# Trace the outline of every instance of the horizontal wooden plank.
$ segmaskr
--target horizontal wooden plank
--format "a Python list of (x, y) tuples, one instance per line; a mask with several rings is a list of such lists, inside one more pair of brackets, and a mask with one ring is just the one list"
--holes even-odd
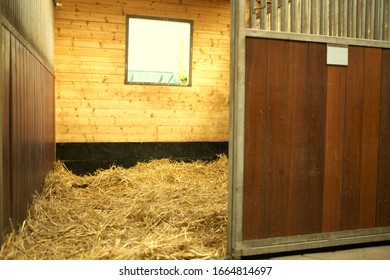
[[(112, 117), (128, 119), (128, 120), (140, 118), (147, 119), (152, 118), (164, 120), (169, 118), (171, 123), (177, 119), (180, 122), (188, 118), (206, 120), (210, 121), (210, 119), (219, 121), (220, 122), (227, 122), (227, 116), (229, 115), (229, 111), (216, 111), (211, 117), (208, 111), (194, 110), (190, 111), (186, 110), (164, 110), (156, 108), (149, 109), (127, 110), (120, 110), (112, 108), (61, 108), (56, 111), (56, 116), (58, 120), (66, 120), (66, 118), (81, 118), (85, 119), (98, 118), (110, 118)], [(180, 116), (179, 119), (175, 117)]]
[(69, 133), (60, 136), (62, 137), (57, 137), (57, 143), (76, 142), (211, 142), (215, 141), (216, 142), (227, 141), (226, 134), (209, 133), (205, 134), (195, 134), (191, 133), (187, 134), (183, 133), (174, 133), (158, 135), (148, 134), (126, 134), (122, 133), (117, 135), (113, 134), (86, 134), (88, 133), (80, 134), (76, 134)]
[[(71, 37), (56, 37), (55, 42), (55, 46), (74, 47), (101, 48), (125, 50), (125, 46), (123, 42), (110, 40), (101, 40), (87, 39)], [(193, 46), (196, 47), (198, 46), (218, 48), (230, 48), (230, 41), (226, 39), (219, 39), (211, 37), (207, 38), (193, 37)]]
[(63, 127), (70, 126), (111, 126), (142, 126), (159, 125), (160, 123), (164, 123), (164, 125), (176, 127), (180, 125), (185, 126), (203, 126), (207, 121), (208, 125), (206, 126), (219, 126), (227, 128), (229, 123), (223, 120), (227, 118), (218, 118), (203, 118), (195, 116), (192, 118), (172, 118), (176, 115), (172, 113), (169, 117), (161, 118), (157, 118), (153, 113), (148, 117), (140, 117), (126, 118), (122, 118), (116, 115), (109, 117), (61, 117), (57, 118), (60, 119)]
[(190, 103), (197, 102), (213, 102), (224, 103), (229, 101), (226, 95), (220, 92), (212, 92), (209, 94), (204, 94), (207, 92), (199, 93), (192, 92), (182, 93), (172, 93), (160, 94), (161, 92), (144, 91), (143, 90), (144, 94), (140, 93), (135, 96), (132, 92), (128, 90), (122, 91), (123, 90), (115, 91), (108, 91), (100, 89), (92, 90), (83, 90), (79, 91), (66, 91), (62, 90), (57, 92), (57, 99), (66, 100), (100, 100), (104, 103), (104, 100), (128, 100), (131, 96), (133, 101), (154, 102), (186, 102)]
[(94, 126), (88, 125), (83, 126), (83, 125), (76, 126), (70, 125), (71, 126), (63, 125), (55, 129), (61, 134), (66, 134), (71, 133), (81, 134), (85, 133), (94, 134), (109, 134), (115, 135), (127, 134), (146, 135), (150, 135), (156, 134), (160, 135), (167, 134), (199, 134), (216, 133), (221, 134), (226, 133), (228, 127), (218, 126), (219, 127), (211, 126), (203, 126), (197, 125), (181, 126), (179, 127), (175, 125), (136, 125), (119, 125), (114, 126), (108, 125), (98, 125)]
[[(57, 100), (57, 105), (62, 108), (102, 108), (111, 109), (109, 108), (132, 110), (130, 109), (146, 108), (153, 108), (177, 110), (195, 110), (200, 109), (216, 110), (225, 104), (221, 102), (209, 102), (197, 101), (191, 102), (167, 101), (163, 102), (147, 101), (120, 100), (61, 100)], [(226, 99), (224, 103), (228, 103)]]
[(165, 16), (172, 15), (178, 17), (181, 15), (185, 15), (188, 17), (200, 17), (199, 13), (204, 17), (208, 16), (221, 17), (229, 17), (230, 13), (229, 11), (230, 1), (215, 1), (211, 3), (202, 5), (202, 2), (190, 2), (184, 3), (180, 2), (172, 3), (166, 3), (166, 1), (155, 1), (151, 2), (143, 1), (130, 1), (119, 3), (115, 1), (110, 3), (95, 2), (92, 6), (90, 2), (86, 1), (82, 2), (76, 1), (68, 1), (61, 7), (57, 9), (60, 11), (72, 11), (85, 13), (90, 15), (102, 13), (108, 15), (124, 15), (130, 13), (154, 13), (156, 16), (156, 11), (160, 11), (160, 16)]

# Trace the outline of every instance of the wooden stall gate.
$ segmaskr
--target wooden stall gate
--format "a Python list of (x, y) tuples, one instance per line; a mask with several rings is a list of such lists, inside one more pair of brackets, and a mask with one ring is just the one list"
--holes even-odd
[[(312, 18), (306, 22), (310, 28), (297, 30), (291, 20), (298, 17), (292, 8), (298, 2), (303, 8), (298, 18), (305, 18), (316, 1), (286, 1), (277, 7), (274, 1), (261, 1), (263, 19), (256, 14), (258, 1), (252, 1), (250, 10), (242, 1), (232, 1), (232, 54), (230, 168), (229, 195), (229, 253), (234, 258), (280, 252), (379, 241), (390, 240), (390, 45), (388, 41), (389, 1), (370, 1), (374, 7), (385, 8), (383, 14), (371, 13), (386, 19), (381, 26), (367, 24), (367, 30), (378, 30), (373, 34), (369, 32), (357, 33), (344, 32), (332, 33), (332, 28), (337, 22), (329, 14), (334, 8), (329, 3), (333, 1), (319, 1), (327, 4), (328, 15), (321, 10), (321, 19)], [(338, 26), (346, 26), (352, 30), (360, 29), (352, 26), (362, 21), (354, 21), (347, 15), (358, 13), (350, 10), (362, 5), (342, 6), (348, 10), (345, 22), (337, 20)], [(323, 22), (323, 16), (330, 20), (325, 28), (313, 28), (316, 22)], [(248, 27), (246, 23), (248, 10), (254, 11)], [(284, 18), (272, 16), (272, 11), (289, 16)], [(280, 26), (288, 26), (285, 32), (280, 32)], [(374, 18), (370, 23), (381, 23)], [(346, 4), (347, 1), (334, 1)]]

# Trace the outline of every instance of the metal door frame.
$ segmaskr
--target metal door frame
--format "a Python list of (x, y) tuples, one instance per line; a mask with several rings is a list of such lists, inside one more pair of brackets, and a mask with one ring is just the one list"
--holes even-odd
[(390, 227), (379, 227), (373, 228), (294, 236), (271, 238), (256, 240), (242, 240), (242, 234), (243, 218), (244, 158), (245, 106), (245, 41), (247, 37), (263, 38), (337, 44), (385, 48), (390, 48), (390, 42), (361, 39), (334, 37), (317, 35), (270, 31), (266, 31), (246, 27), (247, 1), (239, 0), (231, 0), (231, 40), (230, 69), (230, 123), (229, 150), (228, 215), (228, 233), (227, 242), (229, 258), (239, 258), (243, 256), (256, 255), (326, 247), (390, 240)]

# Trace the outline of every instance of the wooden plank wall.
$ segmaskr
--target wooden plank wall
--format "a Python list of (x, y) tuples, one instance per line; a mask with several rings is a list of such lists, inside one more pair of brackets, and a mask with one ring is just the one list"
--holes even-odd
[(243, 238), (247, 240), (356, 229), (390, 226), (389, 140), (389, 66), (389, 50), (349, 46), (349, 63), (347, 67), (326, 65), (326, 44), (265, 39), (247, 38), (245, 124)]
[[(204, 141), (228, 141), (229, 123), (229, 113), (228, 100), (229, 96), (230, 22), (230, 0), (162, 0), (152, 1), (138, 0), (134, 1), (86, 0), (62, 0), (63, 6), (55, 10), (55, 63), (56, 85), (56, 142), (165, 142)], [(192, 87), (128, 85), (124, 85), (126, 26), (126, 14), (189, 19), (194, 20), (192, 83)]]
[(54, 77), (23, 43), (3, 25), (1, 30), (2, 38), (2, 72), (3, 76), (2, 95), (2, 112), (3, 174), (2, 183), (3, 193), (2, 210), (3, 230), (9, 228), (9, 218), (16, 225), (22, 222), (25, 217), (27, 207), (32, 200), (33, 193), (41, 189), (45, 175), (50, 170), (55, 159), (54, 91)]

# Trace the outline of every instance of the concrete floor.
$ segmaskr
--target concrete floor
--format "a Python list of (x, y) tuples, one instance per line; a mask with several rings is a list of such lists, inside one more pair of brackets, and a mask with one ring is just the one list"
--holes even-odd
[(377, 244), (359, 248), (335, 249), (327, 251), (317, 252), (310, 252), (299, 254), (280, 256), (271, 257), (268, 259), (275, 260), (390, 260), (390, 243), (384, 244)]

